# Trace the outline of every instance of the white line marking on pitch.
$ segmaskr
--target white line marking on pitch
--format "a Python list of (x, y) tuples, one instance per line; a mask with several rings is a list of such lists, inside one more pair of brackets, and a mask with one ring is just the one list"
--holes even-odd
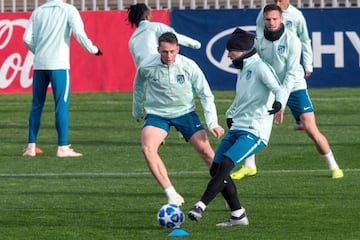
[[(0, 177), (11, 177), (15, 178), (20, 177), (18, 178), (25, 177), (93, 177), (112, 177), (133, 176), (137, 176), (150, 175), (150, 172), (129, 172), (107, 173), (92, 173), (88, 172), (84, 173), (26, 173), (8, 174), (4, 173), (0, 174)], [(317, 172), (326, 172), (330, 170), (324, 169), (319, 169), (317, 170), (260, 170), (257, 172), (262, 174), (285, 173), (296, 173)], [(207, 171), (183, 171), (169, 172), (169, 175), (180, 175), (203, 174), (207, 174)], [(344, 172), (360, 172), (360, 169), (343, 169)]]

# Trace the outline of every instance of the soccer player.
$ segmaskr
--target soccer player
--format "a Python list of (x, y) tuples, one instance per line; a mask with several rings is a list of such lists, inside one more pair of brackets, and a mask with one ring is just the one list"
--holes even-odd
[(166, 32), (159, 37), (158, 44), (158, 54), (151, 55), (142, 62), (138, 68), (134, 82), (133, 103), (132, 115), (138, 122), (144, 117), (143, 108), (143, 102), (146, 93), (145, 104), (146, 117), (141, 134), (141, 147), (149, 169), (165, 192), (168, 199), (168, 203), (174, 203), (181, 206), (184, 201), (183, 197), (177, 193), (168, 176), (166, 168), (158, 153), (158, 148), (167, 135), (172, 125), (184, 136), (185, 141), (189, 142), (208, 165), (209, 167), (214, 156), (214, 152), (210, 145), (208, 137), (200, 120), (195, 111), (195, 97), (199, 98), (203, 108), (205, 120), (208, 128), (213, 136), (218, 139), (224, 134), (224, 129), (218, 124), (217, 113), (214, 101), (214, 97), (203, 73), (196, 63), (190, 59), (179, 54), (179, 47), (177, 38), (175, 34), (171, 32)]
[(83, 154), (74, 151), (70, 146), (68, 142), (68, 111), (70, 92), (70, 81), (69, 74), (70, 62), (69, 55), (70, 37), (71, 31), (75, 38), (86, 51), (90, 53), (98, 56), (102, 55), (100, 49), (93, 44), (84, 31), (84, 25), (78, 10), (72, 5), (66, 3), (66, 0), (46, 0), (48, 1), (36, 9), (32, 14), (25, 32), (23, 36), (23, 40), (26, 46), (34, 55), (32, 97), (32, 105), (29, 117), (28, 145), (22, 156), (31, 157), (36, 156), (36, 145), (37, 137), (40, 126), (41, 116), (46, 97), (48, 87), (51, 83), (55, 104), (55, 123), (58, 136), (58, 140), (57, 157), (79, 157)]
[[(132, 4), (128, 9), (128, 20), (132, 27), (136, 26), (136, 29), (132, 35), (129, 41), (129, 49), (136, 67), (137, 68), (144, 59), (148, 56), (152, 54), (157, 54), (158, 40), (159, 36), (163, 33), (168, 32), (173, 32), (177, 37), (179, 44), (191, 48), (198, 49), (201, 47), (201, 43), (199, 41), (178, 33), (171, 27), (165, 24), (158, 22), (152, 22), (152, 15), (150, 7), (143, 3)], [(184, 139), (180, 132), (178, 132), (180, 139)], [(164, 139), (163, 144), (166, 143)]]
[(232, 34), (226, 45), (228, 52), (228, 56), (232, 61), (234, 66), (239, 69), (237, 78), (235, 99), (227, 111), (228, 120), (227, 122), (230, 129), (222, 140), (217, 149), (215, 155), (210, 171), (211, 179), (208, 184), (206, 189), (201, 198), (188, 213), (188, 217), (192, 220), (197, 221), (201, 218), (204, 211), (210, 202), (221, 192), (230, 208), (231, 213), (231, 217), (224, 222), (217, 224), (217, 226), (226, 227), (237, 225), (248, 225), (249, 223), (245, 210), (241, 205), (237, 193), (236, 186), (229, 175), (232, 169), (249, 156), (254, 154), (264, 148), (268, 143), (272, 129), (273, 121), (278, 124), (282, 123), (284, 108), (286, 105), (286, 93), (282, 87), (274, 71), (268, 64), (261, 60), (254, 46), (254, 34), (237, 28)]
[[(309, 35), (306, 21), (301, 11), (289, 3), (289, 0), (274, 0), (274, 3), (278, 5), (282, 9), (283, 13), (283, 22), (286, 28), (291, 31), (295, 33), (299, 38), (301, 42), (302, 54), (302, 61), (305, 72), (305, 78), (311, 77), (310, 76), (313, 71), (313, 54), (311, 45), (311, 41)], [(257, 18), (256, 23), (257, 29), (257, 33), (259, 36), (263, 34), (264, 26), (263, 15), (263, 11), (261, 10)], [(294, 130), (305, 130), (301, 123), (300, 119), (296, 119), (294, 126)]]
[(136, 3), (138, 4), (131, 5), (128, 9), (128, 20), (132, 27), (136, 26), (136, 29), (132, 35), (129, 41), (129, 48), (136, 67), (140, 65), (141, 61), (151, 54), (157, 54), (158, 40), (160, 35), (166, 32), (172, 32), (176, 34), (179, 44), (188, 47), (198, 49), (202, 46), (200, 42), (184, 35), (178, 33), (171, 27), (165, 24), (158, 22), (152, 22), (152, 16), (150, 7), (143, 3)]
[[(333, 179), (338, 179), (344, 176), (343, 172), (339, 167), (336, 161), (326, 138), (319, 130), (316, 123), (314, 111), (307, 89), (307, 84), (304, 75), (304, 70), (300, 63), (301, 51), (301, 43), (298, 37), (284, 26), (281, 8), (275, 4), (270, 4), (265, 6), (263, 13), (263, 19), (265, 26), (263, 35), (259, 37), (255, 44), (261, 58), (272, 65), (287, 91), (289, 96), (287, 104), (291, 111), (294, 118), (300, 119), (308, 136), (312, 139), (318, 152), (319, 152), (331, 171)], [(240, 179), (240, 171), (243, 171), (242, 178), (250, 175), (251, 171), (256, 173), (255, 157), (253, 156), (246, 160), (244, 167), (230, 176), (234, 179)]]

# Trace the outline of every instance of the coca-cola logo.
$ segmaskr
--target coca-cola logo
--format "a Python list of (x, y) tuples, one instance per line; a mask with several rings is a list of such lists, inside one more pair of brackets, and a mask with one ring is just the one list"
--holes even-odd
[(7, 88), (19, 78), (19, 85), (23, 88), (27, 88), (31, 86), (32, 82), (32, 78), (33, 54), (27, 50), (22, 42), (22, 36), (28, 23), (28, 19), (16, 19), (12, 20), (6, 19), (1, 19), (0, 24), (0, 89), (3, 89)]

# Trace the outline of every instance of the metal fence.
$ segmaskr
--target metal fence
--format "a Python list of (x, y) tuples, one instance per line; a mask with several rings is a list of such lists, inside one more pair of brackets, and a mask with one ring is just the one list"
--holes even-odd
[[(132, 0), (69, 0), (67, 1), (77, 7), (80, 11), (113, 10), (124, 10), (130, 5), (139, 2), (143, 2), (155, 9), (215, 9), (260, 8), (266, 4), (267, 0), (211, 0), (213, 1), (205, 0), (146, 0), (142, 1)], [(292, 0), (292, 3), (299, 8), (317, 8), (360, 7), (360, 0)], [(0, 0), (0, 12), (30, 12), (45, 0)]]

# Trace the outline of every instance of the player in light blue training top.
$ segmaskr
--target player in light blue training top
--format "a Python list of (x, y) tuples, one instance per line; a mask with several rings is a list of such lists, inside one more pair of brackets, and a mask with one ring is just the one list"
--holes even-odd
[[(305, 70), (305, 76), (309, 77), (313, 71), (313, 54), (311, 44), (311, 40), (308, 32), (307, 23), (301, 11), (289, 3), (289, 0), (273, 0), (282, 10), (283, 22), (285, 27), (290, 31), (294, 32), (299, 38), (301, 42), (302, 55), (303, 59), (303, 66)], [(259, 13), (256, 20), (257, 34), (259, 37), (263, 35), (265, 24), (264, 26), (263, 13), (263, 8)]]
[(145, 109), (146, 115), (144, 124), (141, 135), (142, 143), (142, 150), (150, 170), (167, 195), (169, 203), (174, 203), (180, 206), (184, 201), (183, 197), (177, 193), (170, 180), (167, 174), (167, 170), (158, 153), (158, 148), (162, 142), (167, 136), (171, 126), (174, 126), (195, 149), (207, 164), (210, 167), (214, 154), (205, 131), (198, 116), (195, 112), (195, 98), (199, 98), (202, 105), (205, 119), (208, 128), (213, 136), (218, 139), (223, 135), (224, 129), (218, 125), (217, 113), (214, 101), (214, 97), (203, 73), (196, 63), (192, 60), (179, 54), (179, 45), (175, 34), (171, 32), (166, 32), (159, 37), (158, 50), (159, 54), (151, 55), (142, 62), (138, 68), (134, 82), (133, 103), (132, 116), (139, 121), (144, 117), (143, 104), (145, 97)]
[(69, 145), (68, 140), (68, 111), (70, 92), (70, 80), (69, 76), (70, 60), (70, 37), (71, 33), (84, 49), (88, 52), (98, 56), (102, 55), (101, 51), (92, 42), (87, 36), (84, 30), (84, 25), (78, 10), (73, 6), (61, 0), (47, 0), (46, 3), (35, 9), (32, 14), (25, 32), (23, 36), (23, 40), (28, 49), (34, 54), (34, 61), (33, 68), (34, 70), (32, 92), (33, 97), (29, 120), (29, 125), (28, 146), (22, 156), (34, 157), (36, 154), (36, 146), (37, 136), (40, 126), (41, 116), (46, 97), (48, 87), (51, 83), (55, 104), (55, 123), (58, 136), (58, 144), (57, 157), (77, 157), (83, 154), (75, 152)]
[(131, 5), (128, 10), (128, 21), (130, 22), (131, 26), (135, 26), (136, 28), (129, 41), (129, 47), (131, 54), (137, 68), (140, 65), (141, 61), (151, 54), (157, 54), (158, 39), (161, 34), (167, 32), (172, 32), (176, 34), (179, 44), (188, 47), (198, 49), (202, 46), (200, 42), (184, 35), (178, 33), (171, 27), (165, 24), (158, 22), (152, 22), (152, 16), (150, 7), (143, 3), (136, 3), (138, 4)]
[(245, 210), (241, 205), (237, 193), (236, 186), (229, 175), (231, 170), (249, 156), (254, 154), (262, 149), (268, 144), (273, 124), (273, 120), (277, 123), (282, 123), (284, 108), (286, 105), (286, 93), (282, 87), (273, 69), (268, 64), (261, 60), (254, 47), (254, 34), (238, 28), (232, 33), (230, 38), (227, 42), (228, 57), (232, 60), (235, 67), (239, 69), (236, 86), (236, 95), (234, 100), (226, 114), (229, 130), (218, 147), (210, 171), (212, 178), (209, 182), (206, 189), (201, 198), (187, 214), (191, 220), (199, 221), (207, 205), (221, 192), (227, 202), (231, 212), (231, 218), (218, 224), (216, 226), (225, 227), (239, 225), (248, 225), (249, 223)]
[[(338, 179), (343, 177), (343, 172), (339, 167), (334, 157), (326, 138), (319, 130), (316, 124), (314, 110), (307, 90), (307, 84), (304, 75), (304, 70), (300, 63), (301, 53), (301, 43), (298, 37), (284, 26), (280, 7), (275, 4), (270, 4), (265, 6), (264, 11), (264, 16), (265, 28), (263, 36), (258, 37), (255, 43), (256, 48), (261, 58), (272, 66), (275, 70), (289, 97), (287, 103), (292, 113), (294, 119), (300, 119), (308, 136), (312, 139), (318, 152), (319, 152), (331, 171), (333, 179)], [(246, 160), (242, 170), (246, 169), (247, 174), (242, 177), (256, 174), (256, 166), (254, 157)], [(240, 179), (237, 171), (230, 176), (234, 179)]]
[[(273, 0), (282, 10), (283, 22), (286, 28), (291, 31), (295, 33), (299, 38), (301, 42), (302, 54), (302, 62), (305, 72), (305, 78), (309, 78), (313, 71), (313, 53), (312, 49), (311, 42), (309, 35), (306, 21), (301, 11), (292, 5), (290, 4), (289, 0)], [(256, 21), (257, 31), (257, 35), (259, 36), (263, 35), (264, 28), (263, 13), (263, 8), (259, 13)], [(296, 119), (294, 126), (294, 130), (305, 130), (299, 119)]]

